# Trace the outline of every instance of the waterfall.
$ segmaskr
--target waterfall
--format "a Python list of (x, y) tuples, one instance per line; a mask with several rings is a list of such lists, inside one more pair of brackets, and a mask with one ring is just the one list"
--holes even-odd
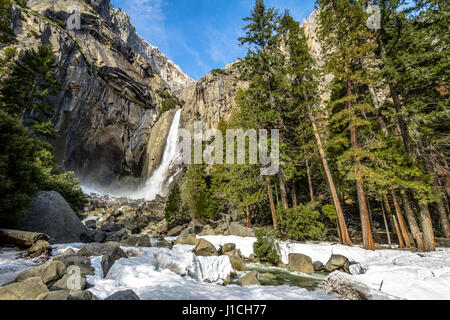
[(163, 193), (164, 183), (168, 177), (169, 171), (171, 167), (175, 162), (179, 155), (178, 152), (178, 133), (181, 113), (181, 109), (176, 112), (174, 117), (168, 134), (165, 148), (161, 162), (159, 167), (154, 171), (152, 176), (146, 181), (144, 186), (141, 189), (129, 196), (132, 199), (144, 199), (147, 201), (151, 201), (155, 199), (157, 195)]

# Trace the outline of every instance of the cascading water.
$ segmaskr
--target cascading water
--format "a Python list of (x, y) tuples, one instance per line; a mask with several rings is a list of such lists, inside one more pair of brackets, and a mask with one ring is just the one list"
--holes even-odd
[(174, 117), (168, 134), (165, 148), (160, 166), (154, 171), (153, 175), (149, 178), (141, 189), (134, 193), (129, 195), (129, 198), (134, 199), (144, 199), (148, 201), (151, 201), (155, 199), (157, 195), (163, 193), (164, 183), (168, 177), (169, 171), (171, 167), (175, 162), (179, 155), (178, 148), (178, 133), (181, 114), (181, 109), (176, 112)]

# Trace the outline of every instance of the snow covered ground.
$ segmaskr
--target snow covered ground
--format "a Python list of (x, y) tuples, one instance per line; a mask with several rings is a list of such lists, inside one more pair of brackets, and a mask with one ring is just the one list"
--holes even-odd
[[(172, 250), (165, 248), (149, 248), (121, 247), (132, 257), (119, 259), (111, 268), (106, 278), (102, 278), (101, 257), (93, 257), (91, 261), (96, 271), (95, 275), (87, 277), (87, 282), (94, 286), (88, 289), (101, 299), (121, 290), (132, 289), (143, 299), (184, 299), (199, 300), (222, 299), (290, 299), (298, 300), (319, 299), (336, 299), (320, 290), (310, 291), (299, 287), (281, 286), (258, 286), (242, 287), (235, 285), (224, 286), (220, 285), (232, 270), (228, 257), (197, 257), (192, 252), (194, 246), (178, 245)], [(400, 250), (387, 250), (367, 251), (358, 246), (347, 247), (343, 245), (320, 242), (294, 243), (280, 242), (282, 261), (287, 263), (289, 253), (302, 253), (308, 255), (315, 261), (326, 263), (332, 254), (341, 254), (358, 263), (351, 266), (352, 278), (376, 290), (381, 287), (381, 292), (403, 299), (450, 299), (450, 249), (440, 249), (431, 253), (418, 253)], [(0, 285), (13, 280), (16, 275), (27, 268), (34, 266), (36, 262), (17, 257), (18, 253), (10, 249), (2, 249), (0, 253)], [(235, 243), (238, 249), (247, 257), (253, 253), (253, 244), (257, 239), (232, 236), (203, 236), (217, 247), (226, 243)], [(54, 246), (53, 255), (59, 255), (69, 248), (77, 252), (84, 244), (79, 243)]]
[[(280, 242), (281, 257), (284, 263), (288, 262), (289, 253), (301, 253), (310, 256), (313, 261), (320, 261), (325, 264), (332, 254), (340, 254), (346, 256), (350, 261), (358, 263), (351, 266), (352, 278), (378, 291), (381, 285), (381, 291), (390, 295), (405, 299), (441, 299), (450, 300), (450, 248), (438, 248), (436, 252), (424, 253), (388, 249), (372, 251), (365, 250), (358, 246), (351, 247), (323, 242), (314, 242), (298, 243)], [(253, 251), (253, 244), (257, 238), (244, 238), (233, 236), (204, 236), (204, 238), (214, 244), (217, 248), (227, 242), (235, 243), (244, 256), (248, 257)]]

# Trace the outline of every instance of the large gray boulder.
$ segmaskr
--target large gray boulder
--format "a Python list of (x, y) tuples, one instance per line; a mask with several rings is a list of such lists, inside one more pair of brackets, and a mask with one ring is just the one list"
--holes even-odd
[(129, 289), (130, 290), (126, 290), (117, 292), (110, 296), (104, 299), (105, 300), (140, 300), (139, 296), (137, 296), (137, 295), (133, 290)]
[(293, 272), (297, 272), (301, 273), (310, 274), (314, 273), (314, 269), (312, 261), (312, 259), (308, 256), (301, 254), (296, 253), (293, 253), (289, 254), (289, 262), (288, 266), (290, 271)]
[(106, 277), (110, 269), (116, 261), (122, 258), (127, 258), (127, 256), (123, 250), (119, 247), (115, 247), (111, 254), (103, 255), (101, 263), (102, 268), (103, 272), (103, 277)]
[(63, 197), (58, 192), (52, 191), (41, 191), (33, 198), (30, 211), (19, 223), (20, 229), (33, 232), (38, 232), (48, 234), (52, 239), (49, 243), (59, 243), (82, 242), (83, 238), (89, 237), (91, 232), (80, 220)]
[(94, 275), (96, 270), (92, 267), (91, 262), (89, 257), (81, 256), (80, 256), (76, 254), (68, 254), (66, 255), (62, 255), (55, 258), (53, 259), (59, 261), (60, 261), (68, 268), (71, 266), (75, 266), (79, 267), (81, 275)]
[(48, 292), (48, 289), (45, 285), (40, 277), (32, 277), (34, 278), (29, 278), (21, 282), (16, 282), (12, 284), (6, 286), (0, 287), (0, 300), (35, 300), (39, 296)]
[(255, 237), (255, 230), (252, 229), (247, 227), (243, 226), (237, 222), (232, 222), (229, 227), (229, 231), (230, 235), (233, 235), (243, 237)]
[(90, 243), (81, 248), (78, 252), (77, 255), (87, 257), (96, 256), (109, 255), (113, 252), (115, 247), (119, 247), (120, 243), (109, 242), (107, 243)]

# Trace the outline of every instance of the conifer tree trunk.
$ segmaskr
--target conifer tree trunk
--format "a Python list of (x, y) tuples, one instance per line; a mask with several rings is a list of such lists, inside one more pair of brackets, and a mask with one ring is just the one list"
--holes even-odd
[(268, 196), (271, 210), (273, 223), (274, 227), (274, 230), (277, 230), (277, 222), (275, 208), (273, 200), (272, 191), (272, 189), (269, 176), (266, 176), (266, 184), (268, 192)]
[(249, 227), (250, 229), (251, 225), (251, 220), (250, 209), (248, 205), (247, 204), (246, 209), (247, 223), (247, 227)]
[(397, 220), (393, 214), (390, 205), (389, 200), (387, 195), (384, 195), (383, 200), (384, 198), (384, 203), (386, 210), (391, 218), (396, 232), (400, 247), (401, 248), (405, 248), (405, 244), (402, 237)]
[(408, 230), (404, 221), (400, 208), (395, 192), (391, 189), (391, 193), (394, 205), (395, 210), (397, 215), (398, 221), (400, 228), (401, 229), (405, 244), (407, 248), (411, 248), (412, 247), (411, 242), (409, 236)]
[(389, 248), (392, 248), (392, 244), (391, 240), (389, 227), (387, 221), (385, 211), (382, 204), (381, 205), (382, 211), (384, 223), (385, 224), (385, 228), (387, 236)]
[[(358, 155), (354, 155), (353, 158), (353, 164), (357, 171), (356, 174), (357, 178), (355, 179), (356, 185), (357, 196), (359, 208), (361, 219), (363, 238), (364, 248), (368, 250), (375, 250), (373, 240), (371, 227), (369, 213), (368, 209), (366, 195), (363, 186), (363, 177), (358, 177), (359, 173), (357, 168), (360, 166), (360, 159)], [(350, 128), (351, 142), (352, 148), (357, 149), (359, 148), (359, 145), (357, 135), (357, 130), (355, 124)], [(348, 98), (352, 97), (352, 88), (351, 84), (349, 80), (347, 80), (347, 96)], [(348, 100), (347, 106), (350, 111), (352, 108), (352, 102)]]
[(311, 170), (309, 165), (309, 161), (307, 159), (306, 161), (306, 168), (308, 181), (310, 196), (311, 202), (313, 202), (315, 201), (314, 196), (313, 185), (311, 175)]
[(424, 251), (425, 249), (423, 238), (422, 234), (416, 220), (415, 215), (407, 195), (405, 191), (404, 190), (400, 190), (400, 192), (406, 215), (410, 229), (416, 242), (417, 246), (419, 250)]
[[(442, 230), (446, 238), (450, 238), (450, 226), (447, 213), (444, 202), (443, 201), (443, 196), (441, 196), (437, 203), (437, 207), (442, 228)], [(434, 191), (438, 194), (440, 193), (440, 187), (437, 182), (438, 176), (434, 170), (434, 166), (429, 157), (425, 156), (425, 166), (429, 174), (433, 176), (433, 180), (432, 182)]]
[(294, 180), (293, 178), (292, 183), (292, 196), (293, 208), (297, 208), (298, 206), (296, 190), (295, 178)]
[[(403, 107), (393, 82), (388, 80), (388, 85), (389, 89), (397, 114), (397, 119), (400, 129), (403, 143), (406, 151), (409, 155), (415, 165), (418, 165), (418, 163), (412, 141), (407, 124), (401, 113), (403, 111)], [(435, 251), (435, 243), (433, 230), (431, 218), (429, 210), (428, 205), (424, 204), (419, 204), (420, 210), (420, 221), (422, 226), (424, 243), (426, 251)], [(378, 35), (377, 41), (381, 50), (381, 54), (382, 58), (386, 58), (384, 43)]]
[(276, 202), (277, 208), (279, 205), (279, 201), (278, 190), (276, 182), (275, 184), (275, 190)]
[(283, 175), (283, 171), (280, 167), (280, 172), (279, 170), (278, 175), (280, 187), (281, 200), (284, 208), (287, 209), (289, 208), (288, 199), (287, 195), (286, 188)]
[[(352, 244), (349, 236), (341, 205), (339, 199), (338, 195), (330, 169), (328, 163), (325, 152), (317, 125), (313, 114), (311, 110), (309, 110), (308, 115), (312, 126), (320, 157), (327, 181), (327, 182), (337, 214), (342, 244), (346, 245), (350, 245)], [(304, 89), (303, 94), (306, 101), (308, 101), (308, 95)]]

